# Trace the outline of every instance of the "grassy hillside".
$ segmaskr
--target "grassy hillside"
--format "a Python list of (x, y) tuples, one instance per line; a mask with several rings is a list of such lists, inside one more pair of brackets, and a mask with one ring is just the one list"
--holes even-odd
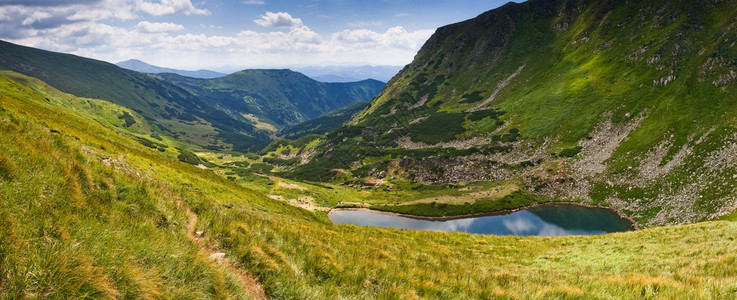
[(302, 136), (313, 134), (326, 134), (335, 130), (351, 119), (353, 115), (359, 112), (365, 108), (368, 102), (360, 101), (362, 102), (356, 102), (339, 109), (327, 113), (314, 119), (285, 128), (279, 132), (279, 135), (285, 138), (292, 139), (296, 139)]
[(252, 148), (257, 149), (264, 146), (268, 138), (267, 133), (260, 131), (248, 120), (240, 116), (229, 115), (210, 103), (201, 99), (178, 87), (167, 82), (148, 75), (120, 68), (112, 64), (71, 55), (40, 50), (0, 41), (0, 69), (10, 70), (40, 79), (57, 89), (76, 96), (106, 100), (136, 111), (160, 132), (186, 142), (205, 147), (218, 147), (224, 145), (228, 148), (242, 151)]
[(288, 70), (244, 70), (223, 77), (211, 79), (199, 79), (189, 78), (173, 74), (160, 74), (161, 77), (177, 85), (210, 102), (239, 114), (249, 115), (278, 129), (310, 120), (358, 101), (368, 101), (377, 95), (385, 84), (374, 79), (348, 83), (325, 83), (316, 81), (300, 73)]
[(0, 70), (9, 70), (39, 79), (59, 90), (80, 97), (100, 99), (120, 105), (138, 113), (148, 124), (152, 131), (196, 146), (188, 148), (204, 148), (216, 151), (236, 151), (241, 152), (256, 151), (266, 146), (278, 129), (314, 118), (357, 101), (368, 101), (381, 91), (383, 83), (371, 79), (354, 83), (323, 83), (315, 81), (301, 74), (285, 70), (248, 70), (213, 79), (195, 79), (172, 74), (164, 75), (150, 75), (124, 69), (105, 62), (69, 55), (20, 46), (0, 40)]
[[(737, 74), (737, 8), (736, 1), (700, 2), (676, 0), (640, 1), (565, 1), (533, 0), (522, 3), (511, 3), (467, 21), (439, 28), (418, 53), (414, 61), (389, 82), (383, 92), (356, 118), (327, 137), (313, 161), (291, 172), (293, 176), (308, 179), (310, 174), (337, 175), (330, 169), (352, 169), (358, 178), (381, 173), (393, 162), (399, 164), (410, 180), (431, 184), (516, 180), (524, 181), (524, 189), (537, 195), (616, 207), (646, 226), (695, 222), (724, 215), (737, 209), (737, 161), (732, 158), (737, 145), (737, 102), (734, 98)], [(376, 166), (365, 162), (384, 161)]]
[(155, 133), (149, 125), (147, 121), (136, 112), (130, 109), (102, 100), (90, 98), (80, 98), (70, 94), (64, 93), (50, 86), (41, 80), (10, 71), (0, 71), (1, 75), (9, 79), (22, 84), (41, 96), (48, 102), (53, 103), (80, 114), (88, 116), (94, 119), (100, 124), (114, 130), (120, 130), (123, 132), (143, 135)]
[[(177, 161), (117, 133), (87, 116), (46, 100), (42, 94), (4, 76), (0, 80), (0, 298), (89, 298), (106, 299), (129, 298), (247, 298), (252, 295), (246, 272), (257, 278), (268, 297), (305, 299), (328, 298), (528, 298), (732, 298), (737, 290), (735, 223), (723, 221), (598, 236), (578, 236), (555, 238), (486, 236), (330, 225), (322, 213), (311, 213), (268, 198), (211, 173)], [(225, 253), (225, 262), (207, 258), (216, 253)]]

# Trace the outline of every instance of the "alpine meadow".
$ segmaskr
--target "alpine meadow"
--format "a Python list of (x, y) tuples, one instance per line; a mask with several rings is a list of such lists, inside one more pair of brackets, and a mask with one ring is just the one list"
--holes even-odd
[[(475, 13), (477, 17), (438, 28), (417, 50), (413, 60), (386, 83), (370, 78), (352, 82), (323, 82), (279, 65), (229, 72), (156, 67), (135, 59), (116, 64), (17, 44), (0, 24), (0, 46), (0, 299), (737, 299), (737, 1), (633, 0), (529, 0)], [(264, 26), (272, 15), (287, 23), (268, 37), (275, 40), (307, 31), (308, 14), (302, 19), (270, 11), (250, 26)], [(380, 39), (366, 29), (351, 38), (298, 36), (299, 45), (282, 45), (286, 54), (308, 43), (310, 56), (320, 51), (319, 43)], [(334, 220), (340, 212), (359, 212), (386, 217), (371, 227), (351, 219), (341, 226)], [(222, 13), (213, 6), (184, 0), (193, 10), (179, 13), (198, 20)], [(58, 4), (14, 4), (0, 4), (0, 19), (27, 6), (37, 9)], [(593, 223), (607, 223), (606, 215), (623, 228), (581, 233)], [(447, 225), (448, 231), (405, 229), (410, 222)], [(482, 226), (504, 227), (510, 235), (468, 233)], [(272, 1), (243, 1), (239, 7), (269, 6)], [(302, 69), (347, 70), (351, 67), (306, 66)], [(361, 76), (354, 74), (322, 74), (322, 79)], [(226, 45), (225, 29), (214, 45)], [(239, 34), (242, 39), (264, 33), (252, 31)], [(348, 1), (325, 11), (348, 9)], [(225, 59), (234, 49), (217, 52)], [(393, 68), (360, 66), (356, 70)], [(184, 29), (161, 21), (173, 31)], [(391, 20), (411, 17), (396, 13)], [(169, 33), (154, 31), (152, 39)], [(385, 40), (377, 50), (393, 45)], [(331, 56), (344, 50), (335, 45)], [(321, 15), (324, 22), (338, 21)]]

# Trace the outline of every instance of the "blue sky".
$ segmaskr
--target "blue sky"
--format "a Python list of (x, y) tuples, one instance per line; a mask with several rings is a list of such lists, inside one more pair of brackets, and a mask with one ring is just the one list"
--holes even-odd
[(135, 58), (159, 66), (184, 69), (206, 69), (221, 70), (251, 67), (280, 67), (298, 65), (404, 65), (411, 61), (416, 52), (437, 27), (475, 17), (479, 14), (509, 2), (496, 0), (383, 0), (369, 1), (347, 0), (316, 0), (298, 1), (276, 0), (0, 0), (0, 39), (28, 46), (68, 53), (114, 62)]

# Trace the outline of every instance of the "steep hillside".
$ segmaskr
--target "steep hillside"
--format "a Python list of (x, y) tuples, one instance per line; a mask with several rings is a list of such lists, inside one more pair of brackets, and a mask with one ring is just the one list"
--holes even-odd
[(556, 238), (490, 236), (329, 225), (323, 213), (313, 213), (278, 202), (206, 171), (184, 164), (143, 146), (90, 118), (91, 112), (71, 111), (16, 81), (0, 76), (0, 298), (189, 299), (216, 298), (334, 299), (489, 298), (529, 299), (534, 298), (701, 298), (724, 299), (733, 297), (737, 289), (735, 223), (723, 221), (598, 236), (575, 236)]
[(81, 98), (70, 94), (64, 93), (50, 86), (41, 80), (10, 71), (0, 71), (0, 75), (6, 78), (22, 84), (31, 89), (35, 93), (41, 96), (48, 102), (56, 104), (76, 113), (88, 116), (96, 121), (101, 125), (109, 129), (118, 131), (123, 134), (136, 135), (149, 135), (152, 131), (147, 121), (135, 111), (107, 101), (90, 98)]
[(181, 140), (205, 147), (222, 147), (233, 148), (241, 151), (263, 147), (268, 140), (268, 133), (257, 129), (249, 120), (237, 115), (231, 115), (219, 109), (214, 105), (172, 84), (149, 75), (123, 69), (108, 63), (66, 54), (56, 53), (12, 44), (0, 40), (0, 69), (10, 70), (40, 79), (61, 91), (82, 97), (102, 99), (127, 107), (139, 113), (154, 125), (158, 131), (166, 133)]
[(391, 169), (400, 178), (426, 183), (456, 183), (484, 181), (522, 180), (524, 189), (541, 196), (616, 207), (645, 226), (694, 222), (726, 214), (737, 208), (737, 102), (734, 97), (737, 88), (737, 1), (709, 1), (661, 0), (651, 1), (533, 0), (518, 4), (511, 3), (467, 21), (442, 27), (426, 42), (413, 61), (387, 84), (386, 88), (352, 123), (330, 134), (313, 161), (293, 171), (291, 176), (304, 177), (319, 171), (324, 177), (338, 174), (330, 171), (339, 168), (354, 170), (354, 177), (382, 177)]
[(368, 101), (381, 91), (383, 83), (373, 80), (351, 83), (320, 83), (298, 73), (284, 70), (248, 70), (213, 79), (195, 79), (172, 74), (154, 75), (140, 73), (124, 69), (108, 63), (71, 55), (40, 50), (0, 41), (0, 70), (10, 70), (42, 80), (57, 89), (76, 96), (106, 100), (133, 110), (146, 119), (155, 134), (165, 134), (179, 140), (212, 150), (223, 151), (233, 150), (243, 152), (259, 150), (266, 145), (278, 129), (308, 120), (356, 101)]
[(292, 126), (286, 128), (280, 131), (279, 135), (288, 139), (296, 139), (303, 136), (311, 134), (326, 134), (335, 130), (351, 119), (353, 115), (363, 110), (367, 106), (368, 102), (356, 102), (308, 121)]
[(133, 59), (129, 59), (131, 60), (122, 61), (115, 64), (122, 68), (144, 73), (151, 73), (155, 74), (160, 73), (172, 73), (184, 76), (196, 78), (215, 78), (224, 76), (228, 74), (226, 74), (208, 70), (200, 70), (194, 71), (182, 70), (167, 68), (160, 67), (149, 64), (139, 60)]
[(249, 118), (271, 125), (278, 129), (303, 122), (358, 101), (368, 101), (378, 94), (385, 84), (375, 80), (367, 80), (351, 83), (324, 83), (316, 81), (300, 73), (288, 70), (244, 70), (220, 78), (210, 79), (197, 79), (184, 77), (173, 74), (160, 74), (162, 78), (179, 86), (208, 101), (233, 112), (242, 114)]

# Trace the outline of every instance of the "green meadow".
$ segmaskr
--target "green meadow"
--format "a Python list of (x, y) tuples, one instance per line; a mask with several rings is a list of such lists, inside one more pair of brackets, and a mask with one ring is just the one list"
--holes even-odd
[[(268, 297), (305, 299), (328, 298), (374, 299), (450, 298), (500, 298), (517, 299), (540, 298), (683, 298), (722, 299), (735, 297), (737, 290), (735, 223), (727, 220), (596, 236), (576, 236), (555, 238), (490, 236), (331, 225), (321, 212), (313, 213), (267, 197), (263, 193), (178, 160), (172, 154), (144, 146), (123, 130), (112, 128), (105, 119), (92, 118), (93, 113), (80, 108), (89, 100), (71, 97), (74, 109), (46, 100), (48, 96), (7, 77), (0, 78), (0, 272), (0, 298), (190, 299), (207, 298), (250, 298), (240, 274), (223, 263), (208, 258), (208, 253), (225, 253), (229, 264), (256, 278)], [(201, 232), (201, 242), (193, 241), (188, 235), (188, 225)], [(197, 222), (190, 225), (188, 211), (197, 216)]]

